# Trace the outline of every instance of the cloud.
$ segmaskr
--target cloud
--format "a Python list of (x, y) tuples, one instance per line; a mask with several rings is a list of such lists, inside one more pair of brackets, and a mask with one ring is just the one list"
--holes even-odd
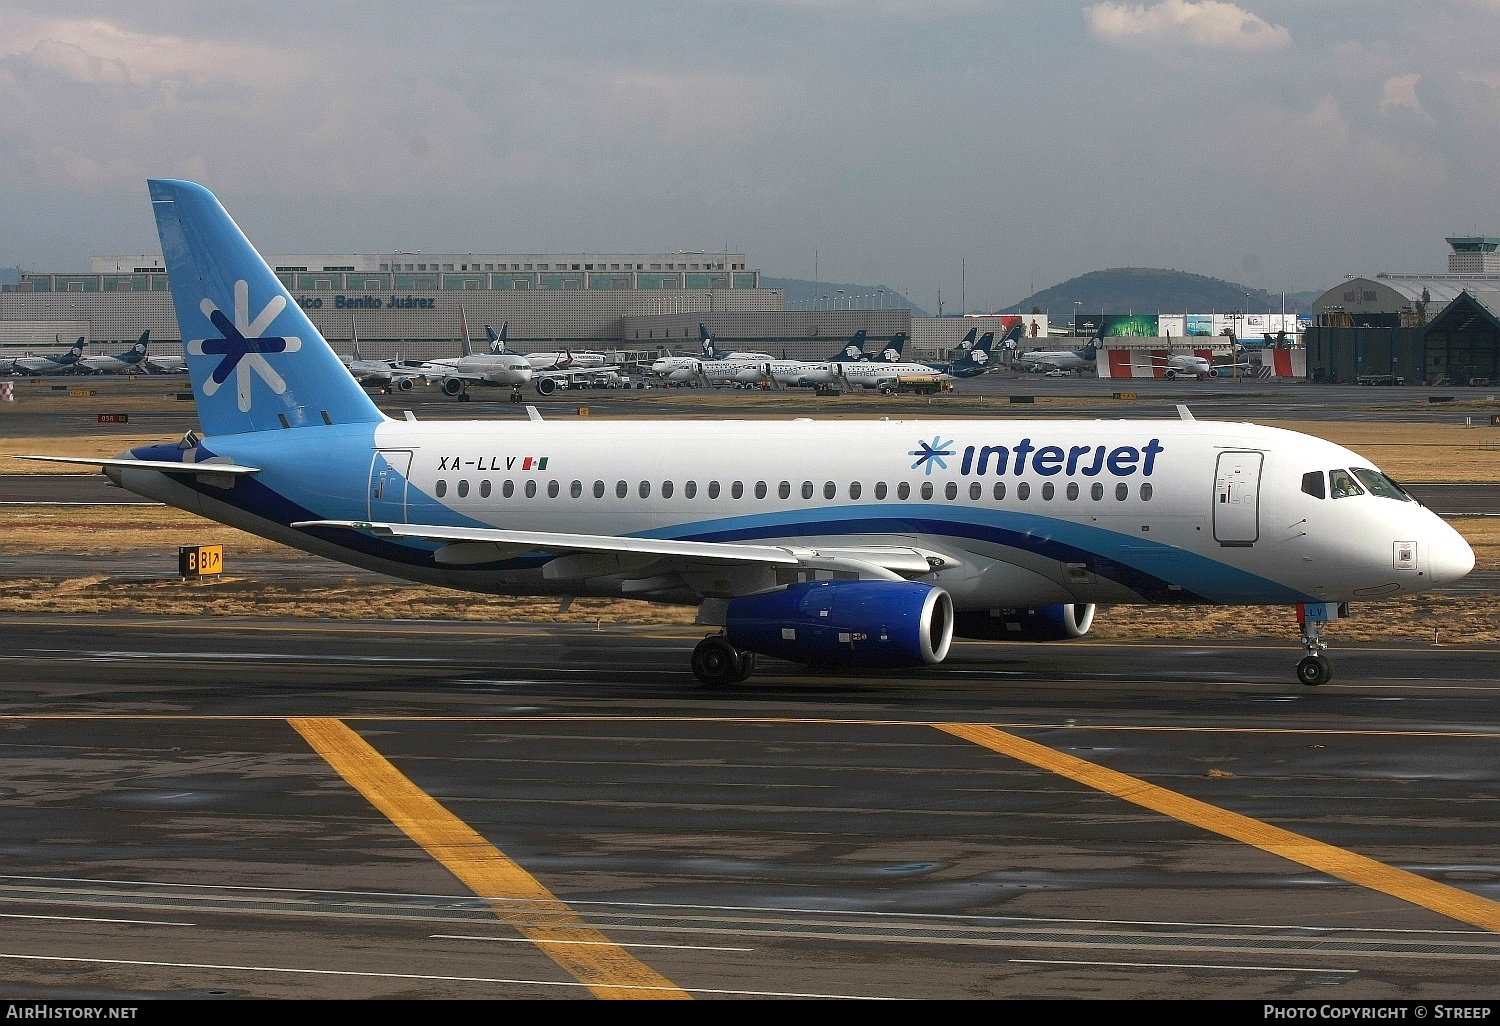
[(1382, 99), (1379, 108), (1382, 115), (1397, 110), (1405, 110), (1419, 115), (1431, 121), (1431, 117), (1422, 105), (1416, 94), (1416, 85), (1422, 75), (1414, 73), (1390, 77), (1384, 84)]
[(1154, 5), (1113, 3), (1098, 3), (1084, 9), (1093, 34), (1105, 42), (1120, 45), (1153, 46), (1193, 46), (1219, 49), (1266, 50), (1287, 46), (1291, 40), (1290, 32), (1282, 26), (1274, 25), (1234, 4), (1215, 0), (1162, 0)]

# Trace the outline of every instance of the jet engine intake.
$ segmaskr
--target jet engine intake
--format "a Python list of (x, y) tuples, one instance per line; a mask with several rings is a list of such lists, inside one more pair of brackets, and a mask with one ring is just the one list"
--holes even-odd
[(954, 633), (960, 637), (981, 640), (1055, 641), (1082, 638), (1091, 628), (1095, 610), (1094, 604), (1064, 604), (1029, 608), (983, 610), (958, 613), (955, 617)]

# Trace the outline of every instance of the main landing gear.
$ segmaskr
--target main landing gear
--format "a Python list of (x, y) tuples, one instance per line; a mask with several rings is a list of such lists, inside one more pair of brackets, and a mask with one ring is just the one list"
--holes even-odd
[(1296, 669), (1297, 678), (1303, 685), (1316, 686), (1326, 684), (1332, 679), (1333, 671), (1331, 662), (1325, 653), (1327, 646), (1321, 634), (1326, 623), (1348, 615), (1348, 604), (1330, 603), (1309, 603), (1298, 605), (1297, 614), (1301, 631), (1300, 640), (1306, 654), (1298, 663)]
[(742, 682), (749, 678), (755, 669), (756, 653), (738, 649), (720, 633), (706, 638), (695, 647), (691, 659), (691, 667), (696, 678), (705, 685), (715, 686)]

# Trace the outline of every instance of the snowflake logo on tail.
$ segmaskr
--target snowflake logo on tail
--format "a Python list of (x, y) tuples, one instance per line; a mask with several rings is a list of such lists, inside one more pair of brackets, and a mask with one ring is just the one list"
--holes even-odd
[(956, 452), (947, 448), (952, 444), (952, 440), (942, 441), (939, 436), (935, 436), (931, 443), (919, 440), (917, 448), (907, 454), (918, 458), (912, 465), (912, 469), (924, 469), (926, 475), (931, 476), (935, 464), (938, 469), (948, 469), (944, 457), (954, 456)]
[(187, 348), (191, 355), (223, 356), (204, 384), (204, 396), (213, 396), (232, 374), (235, 378), (239, 411), (248, 412), (252, 406), (251, 387), (252, 374), (257, 375), (279, 396), (287, 390), (286, 382), (269, 363), (264, 354), (297, 352), (301, 346), (301, 339), (289, 336), (261, 336), (286, 306), (286, 298), (280, 295), (274, 296), (254, 318), (250, 317), (249, 288), (246, 280), (240, 279), (234, 285), (234, 323), (207, 297), (200, 302), (200, 309), (220, 334), (220, 338), (191, 340)]

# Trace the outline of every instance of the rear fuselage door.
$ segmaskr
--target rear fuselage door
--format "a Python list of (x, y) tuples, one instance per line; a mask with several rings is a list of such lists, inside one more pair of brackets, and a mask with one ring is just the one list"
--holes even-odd
[(407, 450), (376, 450), (373, 456), (370, 472), (368, 496), (368, 519), (373, 522), (396, 523), (406, 523), (406, 502), (407, 480), (414, 452)]
[(1258, 539), (1258, 506), (1263, 453), (1250, 451), (1229, 451), (1220, 453), (1217, 462), (1214, 495), (1213, 529), (1215, 539), (1223, 546), (1252, 546)]

